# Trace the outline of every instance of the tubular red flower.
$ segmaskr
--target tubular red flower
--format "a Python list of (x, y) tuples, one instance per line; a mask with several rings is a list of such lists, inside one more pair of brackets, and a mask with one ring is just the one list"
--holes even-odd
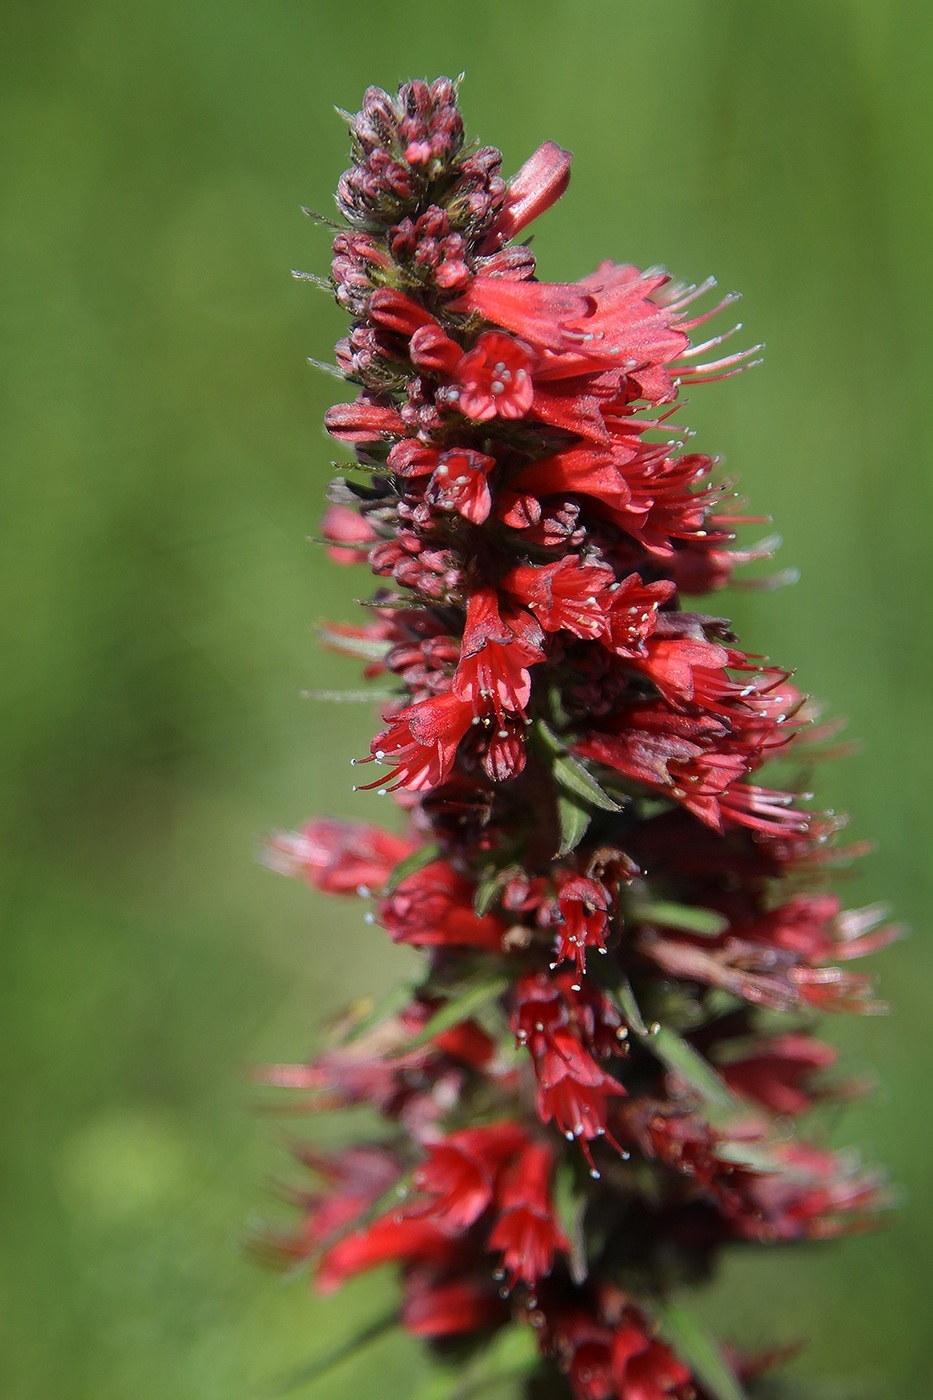
[(492, 496), (487, 477), (489, 472), (495, 465), (494, 459), (476, 451), (448, 451), (440, 455), (427, 489), (425, 499), (432, 506), (441, 511), (454, 511), (473, 524), (482, 525), (487, 518), (491, 510)]
[[(471, 705), (455, 694), (443, 694), (410, 707), (395, 716), (389, 727), (373, 739), (372, 756), (377, 762), (391, 765), (392, 771), (384, 781), (415, 790), (434, 788), (444, 781), (453, 767), (457, 746), (470, 725), (474, 713)], [(384, 784), (381, 779), (365, 786), (373, 788)]]
[(532, 352), (518, 340), (496, 332), (485, 332), (479, 336), (474, 347), (458, 363), (454, 371), (459, 387), (457, 406), (468, 419), (481, 422), (492, 418), (517, 419), (524, 417), (532, 405), (534, 391), (531, 374), (534, 363)]
[(506, 713), (523, 714), (530, 698), (531, 684), (529, 666), (544, 659), (542, 634), (528, 614), (512, 613), (507, 621), (501, 616), (495, 591), (490, 588), (478, 588), (470, 597), (467, 608), (460, 661), (454, 679), (454, 693), (472, 704), (476, 714), (492, 711), (501, 719)]
[(814, 1072), (828, 1069), (836, 1062), (836, 1054), (832, 1047), (811, 1037), (795, 1033), (790, 1033), (759, 1043), (754, 1052), (744, 1057), (732, 1060), (723, 1066), (722, 1075), (733, 1092), (745, 1095), (777, 1114), (799, 1116), (812, 1107), (819, 1095), (808, 1084)]
[(557, 963), (572, 959), (575, 963), (579, 977), (583, 977), (586, 967), (586, 950), (594, 947), (605, 953), (613, 900), (610, 890), (600, 881), (563, 871), (559, 878), (558, 905), (560, 920), (557, 942)]
[(496, 1191), (497, 1179), (504, 1165), (528, 1141), (524, 1132), (517, 1124), (506, 1123), (483, 1128), (465, 1129), (429, 1146), (427, 1159), (415, 1172), (414, 1180), (418, 1188), (433, 1198), (428, 1209), (432, 1219), (438, 1220), (450, 1233), (459, 1234), (474, 1224), (492, 1204)]
[(394, 941), (421, 947), (448, 945), (477, 947), (498, 950), (505, 929), (501, 921), (495, 914), (477, 915), (472, 902), (472, 886), (445, 861), (435, 861), (420, 870), (408, 875), (380, 905), (380, 917)]
[(557, 1252), (569, 1252), (570, 1244), (556, 1221), (550, 1191), (553, 1157), (550, 1147), (540, 1143), (529, 1143), (511, 1167), (499, 1192), (500, 1214), (489, 1238), (489, 1249), (502, 1251), (502, 1268), (512, 1288), (521, 1280), (532, 1289), (551, 1272)]
[(566, 190), (570, 176), (571, 155), (552, 141), (547, 141), (535, 152), (508, 183), (503, 207), (484, 245), (484, 252), (509, 240), (554, 204)]
[(503, 582), (504, 587), (532, 611), (546, 632), (565, 630), (580, 638), (594, 639), (607, 630), (607, 616), (611, 603), (610, 592), (614, 583), (612, 570), (597, 564), (583, 565), (571, 556), (565, 556), (554, 564), (537, 566), (521, 565), (512, 570)]
[(306, 824), (296, 833), (278, 833), (265, 845), (266, 864), (284, 874), (302, 876), (319, 889), (327, 893), (348, 895), (380, 889), (393, 868), (416, 848), (411, 840), (360, 822), (345, 822), (320, 817)]

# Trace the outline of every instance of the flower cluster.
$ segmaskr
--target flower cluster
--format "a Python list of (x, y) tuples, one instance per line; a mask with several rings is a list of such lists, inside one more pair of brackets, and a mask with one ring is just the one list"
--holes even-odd
[(300, 1196), (301, 1226), (274, 1241), (284, 1258), (309, 1258), (322, 1290), (389, 1260), (400, 1268), (402, 1324), (418, 1337), (482, 1349), (496, 1330), (528, 1325), (537, 1346), (527, 1392), (592, 1400), (723, 1400), (753, 1390), (765, 1363), (697, 1341), (672, 1293), (707, 1276), (725, 1244), (825, 1238), (867, 1225), (885, 1200), (877, 1174), (792, 1132), (792, 1121), (853, 1087), (832, 1079), (833, 1051), (810, 1033), (815, 1010), (874, 1010), (870, 983), (847, 964), (893, 936), (877, 908), (847, 913), (822, 884), (839, 822), (781, 776), (819, 757), (826, 733), (787, 672), (741, 650), (727, 620), (682, 603), (725, 586), (735, 566), (768, 551), (735, 547), (736, 497), (673, 421), (681, 386), (736, 374), (756, 352), (721, 353), (722, 335), (696, 331), (733, 299), (697, 309), (713, 282), (684, 287), (663, 272), (607, 262), (573, 285), (539, 282), (531, 249), (515, 239), (566, 190), (570, 155), (549, 141), (507, 182), (497, 149), (465, 144), (454, 83), (444, 79), (368, 93), (350, 124), (353, 163), (340, 182), (332, 284), (353, 325), (335, 351), (339, 370), (360, 392), (327, 412), (326, 427), (355, 457), (333, 488), (323, 531), (337, 560), (366, 560), (381, 581), (367, 623), (328, 628), (327, 642), (365, 659), (394, 695), (364, 761), (383, 770), (367, 787), (394, 792), (406, 814), (406, 834), (322, 819), (270, 842), (269, 863), (330, 893), (374, 900), (374, 918), (394, 941), (423, 949), (423, 979), (408, 999), (348, 1018), (330, 1049), (307, 1065), (270, 1067), (267, 1081), (299, 1090), (316, 1109), (368, 1104), (381, 1125), (372, 1142), (300, 1155), (323, 1185)]

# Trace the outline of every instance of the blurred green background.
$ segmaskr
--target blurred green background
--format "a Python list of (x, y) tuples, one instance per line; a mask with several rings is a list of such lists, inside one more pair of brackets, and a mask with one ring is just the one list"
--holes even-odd
[[(577, 151), (572, 189), (536, 235), (542, 277), (570, 281), (608, 255), (743, 289), (747, 339), (769, 341), (765, 368), (692, 394), (700, 447), (722, 452), (757, 509), (772, 512), (802, 582), (776, 595), (737, 593), (725, 600), (749, 648), (769, 652), (848, 719), (865, 752), (826, 771), (821, 796), (855, 813), (853, 833), (879, 842), (850, 890), (852, 900), (890, 898), (917, 934), (878, 961), (896, 1018), (833, 1024), (845, 1068), (876, 1067), (880, 1090), (868, 1106), (847, 1112), (836, 1137), (888, 1162), (906, 1190), (904, 1213), (890, 1231), (837, 1246), (733, 1259), (706, 1306), (725, 1331), (749, 1341), (812, 1336), (798, 1373), (837, 1379), (836, 1396), (932, 1394), (929, 1325), (933, 1246), (929, 895), (931, 504), (929, 436), (933, 8), (924, 0), (663, 0), (517, 0), (448, 9), (420, 0), (395, 8), (333, 0), (23, 0), (5, 7), (2, 62), (3, 582), (3, 1141), (0, 1391), (6, 1400), (237, 1400), (383, 1309), (387, 1280), (364, 1281), (325, 1302), (256, 1268), (242, 1253), (244, 1224), (270, 1210), (270, 1180), (286, 1169), (277, 1126), (255, 1115), (243, 1068), (258, 1059), (301, 1057), (338, 1004), (398, 977), (405, 959), (361, 918), (263, 870), (253, 858), (264, 832), (319, 812), (378, 816), (377, 799), (350, 793), (349, 757), (367, 749), (371, 712), (302, 700), (304, 687), (356, 684), (356, 667), (317, 651), (311, 629), (321, 616), (350, 617), (366, 576), (334, 568), (312, 545), (332, 452), (318, 425), (338, 386), (305, 366), (305, 355), (327, 358), (343, 319), (326, 297), (288, 279), (291, 266), (327, 270), (328, 235), (299, 216), (300, 201), (326, 211), (347, 150), (334, 102), (354, 110), (366, 85), (467, 70), (462, 99), (471, 132), (503, 147), (511, 171), (546, 137)], [(324, 1400), (378, 1386), (387, 1397), (406, 1396), (423, 1370), (417, 1349), (402, 1339), (381, 1342), (319, 1386)]]

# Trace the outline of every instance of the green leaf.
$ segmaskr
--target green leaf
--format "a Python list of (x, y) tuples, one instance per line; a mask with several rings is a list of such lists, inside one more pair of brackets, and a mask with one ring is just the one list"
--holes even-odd
[(642, 923), (655, 923), (704, 936), (717, 936), (729, 929), (729, 920), (714, 910), (662, 900), (635, 905), (630, 911), (633, 918)]
[(583, 1218), (587, 1201), (577, 1186), (577, 1175), (573, 1162), (564, 1159), (555, 1173), (553, 1196), (554, 1212), (571, 1246), (569, 1262), (570, 1273), (574, 1283), (579, 1286), (585, 1282), (588, 1275), (585, 1240), (583, 1230)]
[(738, 1104), (725, 1082), (707, 1060), (692, 1046), (669, 1027), (650, 1027), (644, 1039), (646, 1044), (669, 1069), (681, 1077), (709, 1103), (728, 1109), (736, 1109)]
[(534, 725), (535, 732), (542, 742), (544, 747), (552, 754), (560, 755), (566, 753), (566, 746), (543, 719), (538, 719)]
[(405, 1400), (468, 1400), (494, 1385), (522, 1377), (540, 1364), (540, 1356), (535, 1345), (533, 1334), (529, 1328), (512, 1326), (501, 1333), (456, 1377), (446, 1368), (428, 1379), (421, 1387), (407, 1396)]
[(535, 731), (544, 748), (555, 758), (552, 766), (555, 779), (565, 790), (588, 803), (603, 810), (616, 812), (621, 810), (621, 806), (605, 792), (582, 763), (570, 756), (564, 743), (544, 721), (539, 719), (535, 725)]
[(565, 856), (575, 849), (585, 834), (590, 822), (590, 812), (577, 801), (567, 795), (558, 798), (558, 813), (561, 836), (560, 845), (555, 853), (557, 857)]
[(639, 1035), (645, 1037), (649, 1036), (649, 1030), (641, 1014), (630, 983), (623, 974), (616, 988), (616, 995), (624, 1018), (628, 1026)]
[(399, 1319), (398, 1312), (395, 1308), (391, 1313), (385, 1315), (368, 1324), (353, 1336), (338, 1344), (334, 1348), (270, 1385), (265, 1394), (272, 1396), (278, 1396), (315, 1381), (345, 1360), (350, 1358), (360, 1349), (398, 1325)]
[(396, 890), (403, 880), (440, 858), (442, 853), (440, 846), (436, 843), (431, 843), (418, 848), (394, 867), (386, 879), (383, 892), (389, 894)]
[(747, 1400), (747, 1396), (737, 1379), (718, 1343), (695, 1314), (679, 1305), (668, 1302), (655, 1305), (653, 1309), (662, 1333), (678, 1355), (689, 1367), (714, 1400)]
[(473, 904), (474, 910), (478, 917), (482, 917), (488, 913), (503, 887), (510, 877), (511, 871), (505, 870), (497, 870), (483, 878), (476, 887)]
[(481, 1008), (497, 998), (510, 984), (510, 979), (501, 973), (474, 983), (460, 995), (449, 1000), (433, 1015), (417, 1034), (402, 1047), (394, 1051), (390, 1058), (400, 1058), (430, 1042), (435, 1036), (466, 1020)]
[(566, 754), (555, 758), (552, 766), (555, 779), (563, 788), (596, 807), (606, 811), (617, 812), (622, 810), (621, 806), (605, 792), (584, 766), (576, 759)]
[[(760, 1144), (740, 1142), (719, 1143), (716, 1150), (716, 1156), (720, 1160), (766, 1174), (778, 1172), (787, 1179), (794, 1180), (795, 1173), (788, 1169), (787, 1163), (778, 1161), (773, 1150)], [(805, 1174), (801, 1171), (798, 1179), (805, 1180)]]
[(367, 1007), (344, 1038), (344, 1044), (350, 1044), (360, 1039), (383, 1022), (398, 1013), (410, 1002), (414, 995), (414, 988), (404, 983), (393, 989), (382, 998)]

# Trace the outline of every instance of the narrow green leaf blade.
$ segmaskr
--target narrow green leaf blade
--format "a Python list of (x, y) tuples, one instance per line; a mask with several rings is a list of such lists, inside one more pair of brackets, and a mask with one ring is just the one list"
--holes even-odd
[(630, 910), (632, 917), (641, 923), (655, 923), (704, 936), (714, 937), (724, 933), (729, 927), (729, 920), (714, 910), (662, 900), (639, 904)]
[(485, 1348), (473, 1364), (455, 1376), (446, 1368), (428, 1378), (426, 1382), (409, 1396), (406, 1400), (468, 1400), (493, 1386), (524, 1376), (540, 1364), (540, 1356), (529, 1328), (509, 1327)]
[(502, 886), (501, 872), (497, 872), (493, 875), (485, 878), (476, 887), (473, 904), (474, 910), (478, 917), (483, 917), (489, 912)]
[(692, 1370), (696, 1379), (701, 1382), (714, 1400), (747, 1400), (747, 1394), (740, 1385), (719, 1344), (695, 1314), (679, 1305), (667, 1302), (655, 1306), (654, 1311), (662, 1333), (678, 1355)]
[(387, 878), (384, 887), (384, 893), (390, 894), (397, 889), (404, 879), (422, 869), (441, 857), (441, 847), (436, 843), (431, 843), (418, 848), (394, 867)]
[(343, 1043), (349, 1044), (361, 1039), (372, 1030), (405, 1008), (413, 998), (414, 990), (410, 985), (404, 983), (395, 987), (382, 998), (368, 1006), (352, 1026)]
[(640, 1036), (647, 1037), (649, 1033), (648, 1027), (643, 1018), (630, 983), (623, 974), (616, 988), (616, 995), (626, 1024)]
[(590, 822), (590, 812), (576, 800), (568, 796), (561, 796), (558, 800), (558, 812), (561, 836), (560, 844), (555, 854), (558, 857), (565, 856), (575, 849), (585, 834)]
[(564, 789), (594, 806), (603, 810), (614, 812), (622, 810), (620, 805), (606, 793), (595, 779), (579, 761), (569, 755), (565, 754), (555, 758), (552, 767), (555, 779)]
[(644, 1041), (670, 1070), (678, 1075), (708, 1102), (724, 1109), (737, 1109), (738, 1104), (725, 1082), (707, 1060), (692, 1046), (669, 1027), (661, 1027), (656, 1030), (651, 1027)]
[(571, 1246), (569, 1264), (572, 1279), (579, 1287), (586, 1281), (588, 1270), (583, 1224), (587, 1198), (578, 1190), (575, 1171), (572, 1162), (564, 1161), (557, 1169), (554, 1180), (553, 1203), (555, 1214)]
[(545, 749), (552, 754), (560, 755), (566, 753), (566, 748), (564, 744), (544, 720), (538, 719), (534, 726), (536, 735), (540, 738)]
[(395, 698), (395, 692), (389, 690), (367, 689), (352, 689), (348, 690), (309, 690), (300, 692), (302, 698), (324, 703), (351, 704), (383, 704), (391, 701)]
[(270, 1385), (265, 1394), (271, 1396), (280, 1396), (317, 1380), (332, 1369), (351, 1357), (360, 1349), (398, 1325), (399, 1318), (397, 1308), (371, 1322), (351, 1337), (339, 1343), (330, 1350)]
[(427, 1044), (436, 1036), (467, 1019), (483, 1007), (497, 998), (510, 984), (510, 979), (500, 974), (474, 983), (460, 995), (449, 1000), (433, 1015), (417, 1034), (402, 1047), (394, 1052), (391, 1058), (400, 1058)]

